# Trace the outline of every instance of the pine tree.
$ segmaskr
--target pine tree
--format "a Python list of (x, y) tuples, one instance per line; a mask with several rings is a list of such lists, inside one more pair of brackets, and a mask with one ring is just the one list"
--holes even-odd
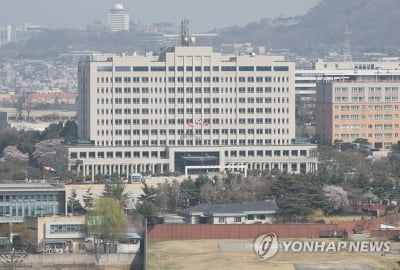
[(103, 197), (111, 198), (119, 202), (122, 207), (124, 207), (127, 202), (129, 198), (129, 194), (125, 193), (125, 191), (126, 185), (120, 180), (119, 180), (114, 183), (106, 183), (103, 191), (102, 196)]
[(74, 210), (76, 214), (77, 211), (82, 211), (83, 209), (83, 208), (80, 202), (77, 198), (77, 194), (76, 189), (73, 189), (70, 196), (68, 198), (68, 209), (74, 216)]
[(86, 210), (90, 210), (93, 206), (94, 202), (93, 192), (91, 192), (91, 188), (88, 188), (83, 196), (83, 198), (84, 206)]

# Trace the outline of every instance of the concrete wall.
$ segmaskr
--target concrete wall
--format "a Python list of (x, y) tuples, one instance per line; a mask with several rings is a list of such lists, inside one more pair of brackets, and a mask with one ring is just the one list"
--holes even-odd
[(379, 229), (380, 224), (393, 224), (400, 221), (400, 214), (393, 215), (377, 218), (373, 218), (354, 221), (341, 222), (337, 224), (161, 224), (149, 226), (148, 231), (148, 240), (185, 240), (208, 239), (253, 239), (262, 234), (272, 232), (276, 233), (279, 238), (302, 238), (319, 237), (320, 231), (324, 231), (344, 229), (350, 234), (362, 231), (370, 231)]
[(318, 237), (321, 230), (334, 230), (338, 228), (338, 224), (225, 224), (221, 225), (215, 224), (161, 224), (159, 225), (150, 226), (148, 230), (148, 240), (179, 240), (202, 239), (250, 239), (255, 238), (261, 234), (266, 233), (273, 232), (282, 238), (303, 238)]
[(69, 268), (73, 267), (85, 269), (89, 269), (99, 264), (101, 266), (129, 266), (135, 258), (137, 254), (131, 253), (127, 254), (110, 254), (106, 255), (104, 254), (96, 258), (96, 256), (92, 254), (32, 254), (28, 255), (24, 262), (25, 267), (28, 269), (38, 269), (43, 268), (54, 267), (53, 269), (60, 267), (65, 268)]

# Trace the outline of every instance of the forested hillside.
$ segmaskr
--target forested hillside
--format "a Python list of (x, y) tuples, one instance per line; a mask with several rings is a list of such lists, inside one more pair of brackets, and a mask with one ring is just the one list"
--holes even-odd
[(256, 46), (265, 46), (269, 49), (289, 49), (302, 55), (320, 55), (332, 51), (340, 52), (344, 45), (344, 34), (346, 24), (351, 32), (351, 46), (353, 51), (368, 52), (386, 51), (392, 54), (397, 54), (400, 47), (400, 30), (398, 26), (400, 22), (400, 1), (396, 0), (323, 0), (305, 15), (300, 17), (271, 20), (265, 19), (257, 23), (253, 23), (241, 28), (235, 27), (225, 30), (221, 35), (218, 42), (224, 43), (231, 42), (250, 42)]

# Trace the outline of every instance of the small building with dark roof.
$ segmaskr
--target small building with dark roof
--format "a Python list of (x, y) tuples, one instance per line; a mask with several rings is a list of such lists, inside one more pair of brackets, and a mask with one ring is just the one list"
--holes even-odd
[(244, 201), (246, 202), (227, 204), (201, 204), (187, 208), (177, 213), (183, 217), (185, 222), (191, 224), (257, 224), (272, 223), (278, 208), (275, 201)]

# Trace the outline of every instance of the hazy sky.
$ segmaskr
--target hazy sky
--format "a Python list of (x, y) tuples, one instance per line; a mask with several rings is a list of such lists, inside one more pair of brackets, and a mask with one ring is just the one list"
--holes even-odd
[(129, 12), (131, 19), (147, 24), (154, 22), (168, 22), (179, 23), (184, 16), (189, 19), (194, 32), (204, 31), (234, 25), (242, 26), (250, 22), (258, 21), (262, 18), (275, 18), (279, 16), (292, 16), (306, 13), (311, 8), (316, 5), (319, 0), (123, 0), (0, 0), (0, 25), (25, 23), (45, 25), (54, 28), (66, 27), (71, 28), (83, 28), (97, 20), (105, 20), (107, 14), (114, 4), (122, 3)]

